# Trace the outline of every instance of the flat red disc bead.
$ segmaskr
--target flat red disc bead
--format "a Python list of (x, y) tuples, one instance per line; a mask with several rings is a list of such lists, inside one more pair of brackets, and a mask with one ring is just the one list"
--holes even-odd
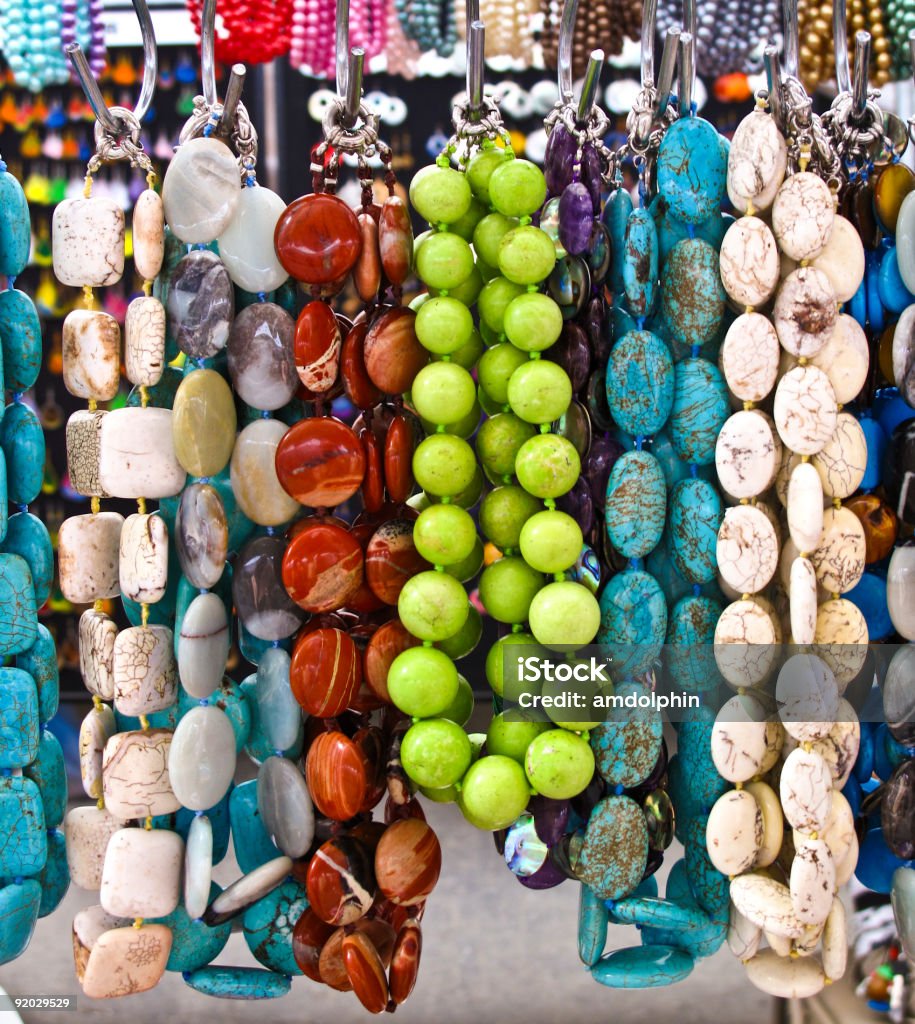
[(297, 280), (310, 285), (328, 285), (345, 277), (354, 267), (361, 249), (361, 234), (355, 213), (339, 197), (325, 193), (305, 195), (290, 203), (277, 222), (274, 239), (277, 258), (286, 271)]
[(429, 353), (420, 343), (415, 332), (416, 313), (407, 307), (395, 307), (386, 311), (372, 323), (365, 340), (364, 353), (366, 369), (372, 382), (386, 394), (401, 394), (409, 390), (417, 373), (426, 365), (429, 359)]
[(364, 652), (364, 678), (366, 683), (378, 697), (387, 703), (391, 703), (387, 685), (387, 675), (391, 664), (398, 655), (411, 647), (419, 645), (419, 640), (411, 635), (399, 620), (393, 620), (380, 626), (369, 641)]
[(321, 920), (309, 906), (299, 918), (293, 930), (292, 941), (292, 952), (297, 965), (307, 977), (320, 983), (319, 962), (321, 950), (334, 931), (333, 926)]
[(334, 611), (345, 606), (350, 598), (359, 588), (363, 579), (363, 550), (357, 539), (346, 529), (331, 522), (315, 521), (298, 532), (287, 545), (282, 564), (282, 575), (284, 586), (294, 602), (307, 611), (314, 613)]
[(369, 911), (374, 901), (376, 886), (369, 852), (357, 841), (345, 836), (336, 836), (320, 846), (310, 861), (306, 877), (306, 889), (310, 906), (320, 918), (330, 924), (345, 925), (357, 921)]
[(375, 872), (379, 889), (393, 904), (410, 905), (422, 902), (428, 897), (437, 882), (441, 867), (441, 849), (436, 834), (428, 824), (416, 818), (409, 818), (392, 822), (375, 851)]
[(355, 325), (347, 334), (342, 345), (340, 361), (340, 371), (345, 391), (351, 402), (358, 408), (365, 409), (371, 407), (381, 400), (382, 392), (374, 385), (369, 377), (365, 366), (364, 349), (365, 339), (368, 332), (368, 324), (363, 322)]
[(307, 754), (305, 765), (306, 780), (310, 794), (318, 810), (327, 817), (337, 821), (346, 821), (358, 814), (366, 798), (368, 792), (370, 768), (361, 747), (341, 732), (334, 731), (322, 734), (315, 738)]
[(340, 327), (333, 311), (327, 303), (315, 299), (304, 306), (297, 319), (294, 338), (294, 356), (297, 373), (304, 386), (313, 393), (327, 393), (337, 381), (342, 341)]
[(390, 995), (395, 1004), (401, 1004), (408, 998), (414, 987), (418, 973), (422, 947), (422, 936), (420, 924), (416, 919), (410, 919), (399, 930), (393, 951), (389, 974)]
[(346, 971), (356, 996), (367, 1010), (372, 1013), (382, 1013), (386, 1007), (389, 999), (388, 984), (383, 963), (371, 940), (363, 933), (355, 932), (343, 938), (342, 947), (343, 958)]
[(322, 628), (305, 634), (296, 640), (290, 667), (290, 685), (293, 695), (306, 712), (318, 718), (329, 718), (341, 714), (349, 705), (361, 682), (361, 655), (354, 642), (347, 633), (335, 628)]
[(366, 429), (361, 432), (360, 439), (364, 448), (366, 459), (366, 470), (362, 488), (362, 493), (365, 510), (371, 514), (375, 514), (383, 507), (384, 503), (383, 448), (382, 443), (372, 431)]
[(340, 421), (330, 417), (313, 417), (297, 421), (280, 440), (275, 456), (276, 472), (280, 483), (289, 494), (304, 505), (315, 507), (331, 507), (346, 501), (360, 488), (365, 472), (365, 457), (362, 445), (352, 429)]
[(430, 564), (419, 555), (413, 542), (413, 522), (405, 519), (395, 519), (382, 524), (375, 532), (366, 549), (365, 562), (366, 579), (370, 588), (384, 603), (396, 605), (400, 592), (408, 580), (419, 573), (431, 568)]
[(407, 419), (399, 414), (392, 421), (385, 438), (384, 465), (385, 484), (391, 500), (398, 503), (406, 501), (413, 489), (412, 460), (415, 446), (413, 432)]

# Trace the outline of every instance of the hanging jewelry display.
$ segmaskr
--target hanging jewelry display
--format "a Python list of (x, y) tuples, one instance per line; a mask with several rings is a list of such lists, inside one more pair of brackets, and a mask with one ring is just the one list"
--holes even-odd
[(66, 807), (67, 783), (62, 746), (47, 726), (58, 710), (59, 688), (56, 644), (45, 626), (38, 622), (38, 610), (48, 601), (54, 574), (52, 546), (46, 526), (27, 508), (41, 492), (45, 449), (41, 425), (23, 395), (34, 386), (41, 364), (42, 340), (39, 319), (32, 299), (14, 284), (28, 263), (31, 234), (29, 206), (21, 186), (0, 158), (0, 272), (7, 286), (0, 293), (0, 338), (2, 387), (13, 395), (0, 420), (0, 447), (4, 467), (0, 506), (0, 654), (7, 662), (0, 670), (0, 733), (4, 737), (0, 757), (0, 812), (5, 839), (0, 864), (4, 884), (0, 889), (0, 963), (7, 963), (25, 952), (38, 918), (50, 914), (62, 901), (69, 884), (64, 835), (60, 828)]
[(695, 38), (697, 69), (702, 76), (715, 77), (740, 72), (747, 74), (758, 72), (761, 68), (761, 49), (764, 42), (773, 38), (778, 28), (780, 6), (777, 0), (766, 0), (762, 3), (732, 2), (727, 0), (665, 0), (658, 7), (658, 30), (663, 36), (669, 28), (682, 22)]
[[(591, 52), (599, 47), (610, 56), (621, 54), (625, 39), (638, 39), (641, 25), (642, 7), (640, 0), (586, 0), (581, 7), (581, 16), (576, 18), (572, 46), (572, 76), (576, 79), (584, 75)], [(543, 30), (541, 36), (544, 64), (549, 69), (559, 69), (559, 44), (562, 14), (566, 5), (558, 0), (540, 0), (540, 10), (543, 17)]]

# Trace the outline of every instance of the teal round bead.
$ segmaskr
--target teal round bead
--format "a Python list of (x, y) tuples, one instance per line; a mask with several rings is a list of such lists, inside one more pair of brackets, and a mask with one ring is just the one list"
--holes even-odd
[(729, 414), (728, 389), (718, 368), (707, 360), (699, 358), (687, 358), (677, 364), (675, 370), (674, 400), (669, 423), (669, 433), (675, 451), (683, 462), (710, 465), (714, 463), (717, 437)]
[(302, 973), (295, 960), (292, 949), (292, 935), (295, 924), (308, 907), (308, 901), (304, 887), (294, 880), (288, 879), (271, 892), (246, 910), (242, 919), (244, 939), (254, 957), (269, 970), (285, 975), (298, 975)]
[(0, 274), (7, 277), (18, 275), (27, 267), (31, 241), (31, 226), (28, 203), (20, 182), (4, 168), (0, 173)]
[(10, 288), (0, 292), (0, 344), (2, 352), (4, 386), (11, 391), (26, 391), (36, 383), (41, 366), (42, 342), (40, 321), (33, 301), (27, 293)]
[(58, 829), (48, 831), (48, 854), (45, 866), (41, 873), (36, 878), (41, 887), (41, 899), (38, 916), (40, 918), (48, 916), (60, 905), (69, 888), (70, 876), (66, 853), (66, 841), (64, 832)]
[[(153, 921), (168, 926), (172, 932), (172, 945), (166, 967), (169, 972), (194, 972), (208, 964), (220, 954), (227, 944), (232, 928), (231, 920), (215, 926), (206, 925), (202, 919), (192, 920), (181, 904), (171, 914)], [(220, 886), (212, 881), (210, 891), (210, 903), (222, 892)]]
[(54, 561), (51, 540), (46, 526), (38, 517), (28, 512), (20, 512), (9, 517), (6, 535), (1, 546), (3, 552), (18, 555), (24, 559), (28, 565), (31, 573), (35, 596), (36, 607), (41, 608), (49, 598), (54, 576)]
[[(590, 732), (589, 738), (599, 775), (611, 786), (621, 785), (627, 788), (633, 788), (645, 780), (655, 767), (662, 745), (663, 722), (660, 713), (649, 709), (613, 708), (608, 711), (607, 719)], [(624, 683), (614, 691), (624, 697), (632, 695), (638, 698), (648, 695), (646, 688), (636, 683)]]
[(624, 256), (622, 270), (624, 289), (630, 311), (635, 318), (647, 316), (654, 302), (659, 260), (659, 249), (657, 232), (654, 220), (648, 209), (640, 208), (631, 212), (626, 223), (624, 242)]
[(720, 329), (726, 308), (726, 294), (720, 278), (718, 251), (707, 242), (698, 238), (689, 238), (675, 244), (667, 260), (663, 277), (661, 306), (666, 328), (672, 338), (684, 345), (701, 346), (713, 339)]
[(693, 957), (685, 951), (664, 945), (647, 945), (616, 950), (602, 958), (591, 970), (592, 977), (601, 984), (613, 988), (634, 989), (662, 987), (684, 980), (692, 971), (694, 964)]
[(42, 893), (40, 883), (33, 879), (27, 879), (19, 883), (11, 882), (0, 889), (0, 965), (5, 964), (19, 957), (27, 948), (39, 915)]
[(717, 533), (723, 517), (723, 504), (716, 488), (706, 480), (696, 479), (685, 479), (675, 485), (670, 496), (669, 528), (670, 532), (670, 553), (678, 570), (688, 582), (703, 584), (716, 578), (717, 566), (716, 555)]
[(662, 340), (648, 330), (636, 330), (625, 334), (613, 348), (606, 372), (606, 386), (608, 405), (615, 421), (623, 431), (634, 436), (649, 436), (658, 432), (668, 419), (673, 405), (675, 384), (674, 367), (669, 350)]
[(642, 808), (631, 797), (614, 795), (601, 799), (594, 808), (586, 827), (578, 865), (579, 877), (602, 899), (618, 899), (631, 893), (641, 881), (647, 863), (648, 849), (648, 833)]
[(14, 402), (6, 407), (0, 426), (0, 446), (6, 458), (8, 499), (13, 504), (26, 505), (35, 500), (40, 492), (43, 479), (45, 459), (45, 440), (40, 422), (30, 407), (23, 402)]
[(244, 1000), (256, 1000), (278, 998), (287, 994), (291, 988), (291, 977), (266, 970), (247, 967), (207, 966), (191, 971), (185, 975), (184, 980), (189, 987), (203, 994), (225, 999)]
[(615, 548), (627, 558), (640, 558), (645, 556), (659, 543), (664, 529), (666, 506), (666, 493), (663, 473), (657, 460), (648, 451), (629, 451), (620, 456), (613, 465), (608, 481), (605, 506), (605, 520), (608, 537)]
[(667, 622), (667, 607), (662, 588), (651, 575), (642, 570), (628, 570), (617, 575), (611, 579), (600, 596), (601, 624), (596, 642), (612, 646), (614, 654), (613, 678), (630, 678), (645, 670), (657, 656), (666, 636)]
[(727, 153), (719, 141), (719, 133), (708, 121), (694, 116), (679, 118), (664, 134), (657, 157), (657, 189), (669, 204), (672, 216), (687, 223), (700, 224), (717, 211), (725, 194), (727, 167)]

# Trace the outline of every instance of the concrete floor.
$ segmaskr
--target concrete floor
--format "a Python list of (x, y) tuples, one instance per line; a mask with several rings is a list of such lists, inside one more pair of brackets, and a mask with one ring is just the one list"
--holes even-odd
[[(425, 804), (427, 814), (443, 846), (443, 871), (423, 920), (423, 959), (418, 983), (410, 1000), (396, 1012), (398, 1021), (451, 1024), (548, 1024), (565, 1019), (576, 1024), (644, 1024), (705, 1024), (709, 1021), (763, 1024), (771, 1019), (772, 1002), (744, 979), (742, 970), (726, 948), (699, 965), (688, 980), (671, 988), (634, 992), (613, 991), (593, 983), (578, 960), (576, 935), (578, 887), (570, 882), (545, 892), (532, 892), (519, 885), (497, 855), (490, 835), (469, 827), (454, 807)], [(29, 949), (19, 960), (0, 968), (0, 985), (13, 994), (77, 994), (77, 1012), (23, 1012), (25, 1024), (75, 1020), (153, 1022), (251, 1021), (268, 1019), (272, 1024), (362, 1024), (370, 1018), (351, 993), (338, 993), (304, 978), (295, 979), (290, 995), (260, 1007), (211, 999), (189, 989), (178, 975), (168, 974), (153, 991), (123, 999), (99, 1002), (81, 996), (73, 971), (70, 925), (75, 909), (97, 902), (97, 895), (72, 889), (61, 908), (39, 923)], [(241, 935), (233, 935), (218, 961), (225, 964), (255, 965)], [(611, 929), (610, 944), (618, 946), (637, 941), (635, 930)], [(238, 875), (228, 856), (215, 874), (224, 885)]]

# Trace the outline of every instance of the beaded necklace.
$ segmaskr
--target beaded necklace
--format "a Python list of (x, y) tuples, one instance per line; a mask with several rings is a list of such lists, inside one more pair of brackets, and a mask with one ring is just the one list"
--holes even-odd
[(457, 24), (454, 4), (444, 0), (394, 0), (394, 6), (404, 35), (417, 43), (423, 52), (435, 51), (441, 58), (450, 56), (457, 41)]
[(65, 26), (65, 20), (60, 3), (50, 4), (50, 12), (44, 5), (36, 5), (25, 0), (20, 3), (6, 3), (0, 15), (0, 26), (4, 43), (3, 52), (16, 84), (38, 93), (49, 85), (69, 82), (70, 70), (61, 45), (61, 34)]

